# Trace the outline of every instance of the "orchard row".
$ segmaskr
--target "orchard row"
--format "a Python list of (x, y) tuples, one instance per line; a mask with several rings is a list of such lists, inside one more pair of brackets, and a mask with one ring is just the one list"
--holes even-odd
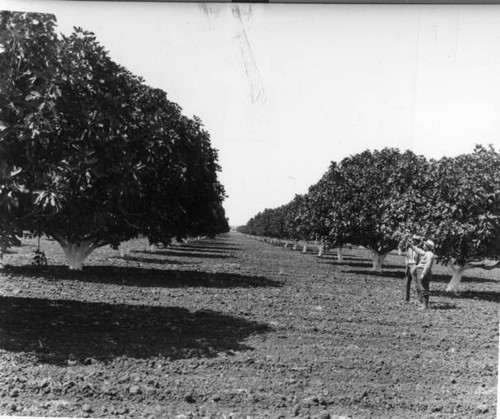
[(454, 274), (447, 290), (456, 290), (465, 269), (476, 267), (491, 269), (499, 265), (500, 255), (500, 153), (492, 147), (477, 146), (473, 152), (452, 158), (444, 157), (438, 160), (429, 160), (410, 151), (402, 153), (397, 149), (388, 148), (378, 151), (368, 151), (346, 158), (339, 163), (333, 162), (324, 176), (303, 195), (298, 195), (289, 203), (277, 208), (264, 210), (251, 218), (247, 224), (238, 228), (242, 233), (279, 239), (306, 240), (318, 240), (324, 245), (330, 247), (341, 247), (348, 243), (363, 246), (372, 251), (374, 270), (380, 270), (387, 254), (401, 246), (410, 235), (417, 234), (434, 241), (439, 262), (449, 264)]
[(209, 135), (197, 117), (189, 118), (183, 115), (179, 106), (168, 99), (164, 91), (147, 86), (144, 81), (113, 61), (91, 33), (76, 27), (70, 36), (60, 36), (55, 32), (56, 20), (51, 14), (0, 12), (0, 49), (0, 237), (3, 248), (17, 242), (17, 237), (26, 232), (36, 235), (46, 234), (59, 242), (66, 254), (70, 268), (79, 269), (85, 257), (96, 248), (106, 245), (117, 246), (122, 242), (141, 235), (146, 236), (152, 244), (168, 244), (171, 239), (202, 235), (212, 236), (229, 229), (222, 204), (226, 192), (218, 180), (219, 165), (217, 151), (212, 148)]

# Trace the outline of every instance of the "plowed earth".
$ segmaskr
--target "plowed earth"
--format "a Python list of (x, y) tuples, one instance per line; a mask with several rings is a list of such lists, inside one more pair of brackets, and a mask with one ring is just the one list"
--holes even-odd
[(497, 395), (499, 271), (468, 271), (459, 296), (444, 292), (450, 274), (438, 265), (431, 287), (431, 310), (419, 312), (414, 295), (410, 303), (404, 301), (403, 258), (395, 254), (388, 256), (383, 274), (373, 274), (368, 252), (360, 248), (346, 249), (342, 263), (332, 253), (318, 259), (313, 248), (305, 254), (233, 233), (218, 238), (151, 250), (144, 240), (133, 241), (130, 256), (122, 259), (117, 251), (106, 247), (91, 254), (81, 272), (70, 272), (65, 266), (62, 253), (55, 241), (41, 241), (50, 264), (43, 269), (32, 265), (35, 241), (28, 241), (5, 256), (7, 266), (0, 275), (0, 414), (75, 417), (236, 418), (259, 417), (442, 418), (495, 418)]

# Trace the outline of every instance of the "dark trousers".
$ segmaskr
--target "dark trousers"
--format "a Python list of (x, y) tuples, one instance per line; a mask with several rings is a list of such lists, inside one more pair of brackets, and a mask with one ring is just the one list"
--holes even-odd
[(406, 278), (406, 295), (405, 297), (406, 301), (410, 301), (410, 293), (412, 280), (415, 280), (415, 284), (416, 282), (416, 266), (412, 264), (413, 265), (407, 265), (405, 274)]
[(417, 269), (416, 282), (416, 286), (418, 298), (419, 302), (420, 302), (426, 306), (428, 305), (430, 292), (430, 284), (432, 276), (432, 273), (429, 271), (426, 275), (422, 275), (423, 269)]

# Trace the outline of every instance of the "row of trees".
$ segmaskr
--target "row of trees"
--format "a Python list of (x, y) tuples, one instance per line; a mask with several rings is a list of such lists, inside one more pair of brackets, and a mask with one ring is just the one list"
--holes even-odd
[(436, 242), (438, 261), (449, 265), (454, 272), (447, 290), (457, 290), (464, 271), (475, 266), (490, 270), (499, 265), (500, 255), (500, 153), (492, 147), (476, 146), (473, 152), (452, 158), (444, 157), (438, 160), (429, 160), (410, 151), (402, 153), (396, 149), (388, 148), (378, 151), (367, 151), (344, 159), (339, 164), (332, 162), (330, 168), (316, 184), (310, 187), (307, 194), (297, 196), (289, 203), (276, 209), (267, 209), (253, 217), (246, 225), (238, 228), (240, 232), (252, 235), (295, 240), (320, 240), (322, 244), (331, 247), (341, 247), (348, 243), (365, 247), (373, 253), (373, 270), (380, 270), (387, 254), (397, 248), (401, 241), (410, 234), (419, 234)]
[(56, 20), (53, 15), (2, 11), (0, 17), (0, 237), (3, 247), (10, 245), (26, 230), (35, 235), (48, 234), (60, 243), (67, 257), (70, 269), (80, 269), (83, 261), (94, 249), (106, 245), (117, 246), (122, 242), (141, 235), (147, 236), (152, 244), (168, 244), (172, 239), (200, 235), (210, 236), (229, 230), (222, 203), (225, 196), (224, 189), (216, 177), (219, 170), (217, 151), (211, 145), (209, 135), (198, 118), (189, 118), (183, 115), (179, 106), (168, 99), (164, 91), (147, 86), (144, 81), (113, 61), (92, 33), (76, 28), (70, 36), (62, 36), (55, 33)]

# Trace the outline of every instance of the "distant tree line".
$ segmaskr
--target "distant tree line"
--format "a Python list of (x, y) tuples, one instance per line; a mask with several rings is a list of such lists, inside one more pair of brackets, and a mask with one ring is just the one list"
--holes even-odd
[(500, 255), (500, 153), (493, 148), (478, 145), (472, 153), (460, 155), (454, 158), (444, 157), (438, 160), (429, 160), (410, 151), (401, 152), (397, 149), (388, 148), (378, 151), (367, 151), (345, 158), (339, 163), (332, 162), (330, 168), (317, 183), (309, 188), (308, 193), (296, 196), (291, 202), (278, 208), (265, 210), (252, 217), (246, 225), (237, 229), (242, 233), (279, 239), (303, 240), (307, 241), (316, 240), (327, 247), (342, 247), (348, 243), (365, 247), (373, 252), (373, 270), (381, 270), (383, 262), (388, 253), (398, 248), (398, 244), (411, 234), (418, 234), (435, 241), (438, 261), (448, 264), (454, 273), (447, 290), (456, 290), (465, 270), (474, 267), (491, 269), (499, 265)]
[(179, 105), (169, 100), (165, 91), (147, 86), (142, 79), (113, 61), (91, 32), (76, 27), (68, 37), (55, 32), (56, 20), (52, 14), (2, 12), (0, 18), (0, 239), (3, 248), (10, 245), (26, 230), (35, 235), (47, 234), (59, 242), (67, 256), (70, 268), (80, 269), (83, 261), (94, 249), (105, 245), (118, 246), (121, 242), (143, 235), (153, 244), (167, 244), (174, 238), (203, 235), (211, 236), (230, 230), (222, 205), (225, 194), (216, 174), (220, 171), (217, 152), (211, 145), (209, 133), (204, 129), (201, 120), (184, 116)]

